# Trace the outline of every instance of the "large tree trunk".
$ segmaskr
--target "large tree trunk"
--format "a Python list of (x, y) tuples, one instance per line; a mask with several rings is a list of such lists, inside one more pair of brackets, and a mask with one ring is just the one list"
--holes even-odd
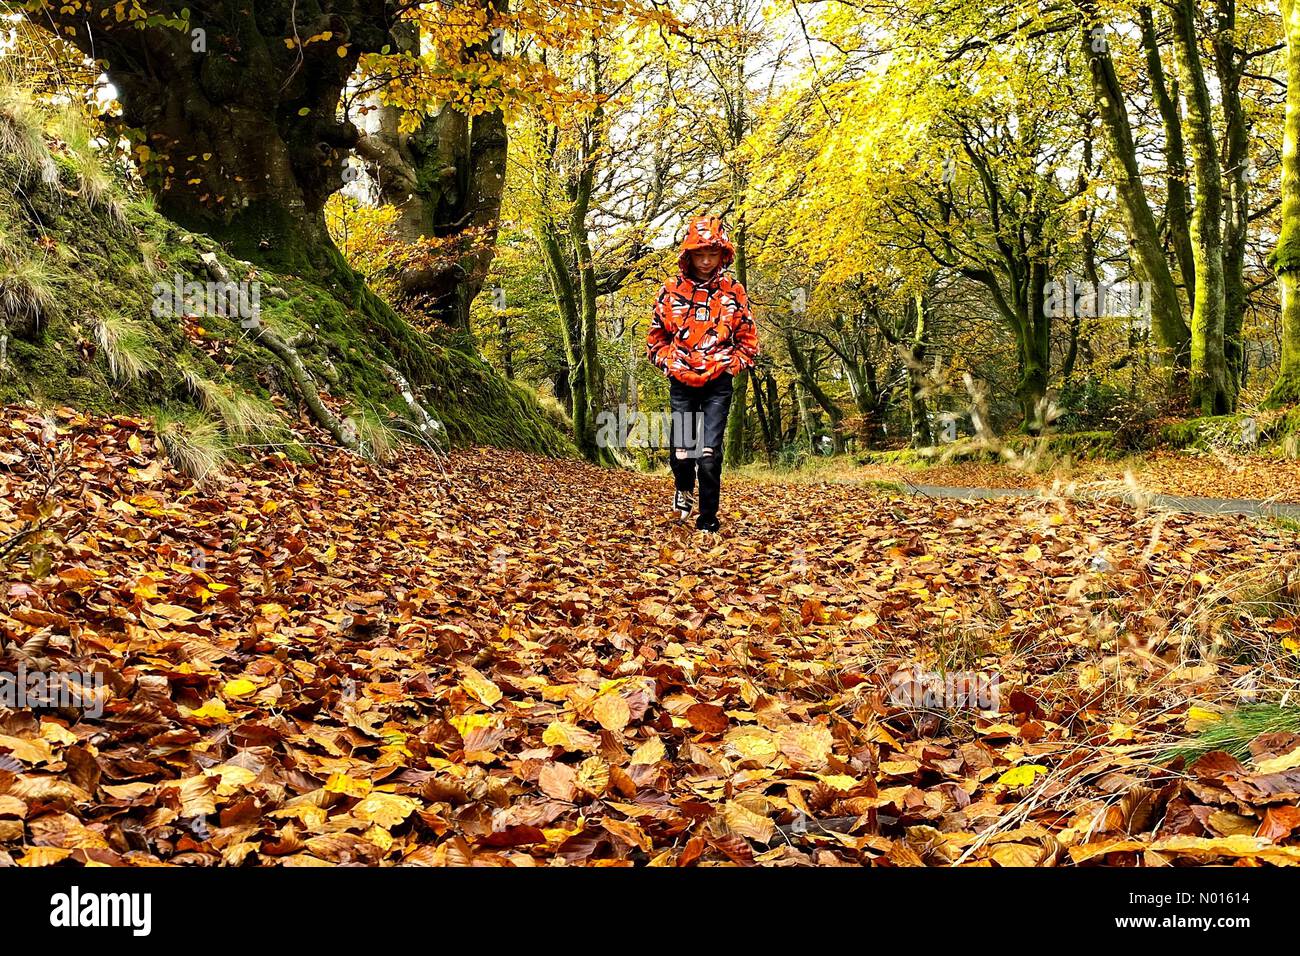
[(1248, 300), (1244, 271), (1250, 210), (1249, 141), (1248, 119), (1240, 97), (1240, 87), (1245, 64), (1236, 43), (1236, 0), (1216, 0), (1217, 21), (1213, 38), (1214, 54), (1224, 117), (1225, 165), (1227, 180), (1223, 261), (1225, 289), (1225, 350), (1230, 379), (1243, 389), (1245, 385), (1245, 368), (1242, 336)]
[(804, 389), (801, 384), (801, 379), (797, 378), (792, 382), (793, 398), (793, 404), (797, 410), (797, 414), (791, 426), (791, 441), (796, 436), (799, 430), (803, 431), (805, 441), (811, 451), (815, 452), (816, 438), (816, 430), (813, 415), (806, 398)]
[[(842, 452), (844, 446), (842, 428), (843, 412), (818, 382), (806, 352), (800, 347), (793, 330), (787, 329), (785, 337), (787, 349), (801, 386), (800, 395), (809, 394), (825, 412), (830, 420), (835, 452)], [(810, 416), (805, 410), (805, 422), (810, 421)], [(801, 405), (801, 410), (806, 409), (806, 405)]]
[[(101, 60), (122, 104), (122, 116), (106, 119), (132, 140), (142, 175), (157, 194), (160, 211), (183, 226), (214, 235), (240, 255), (303, 267), (329, 261), (332, 250), (322, 212), (327, 198), (342, 185), (343, 162), (359, 137), (355, 126), (336, 117), (341, 94), (362, 53), (378, 53), (391, 42), (392, 10), (389, 0), (260, 0), (255, 7), (232, 0), (191, 0), (189, 30), (167, 25), (141, 27), (135, 22), (117, 19), (113, 0), (92, 0), (80, 5), (49, 3), (26, 13), (35, 25), (56, 31), (88, 56)], [(327, 31), (332, 35), (328, 42), (300, 43)]]
[(1016, 305), (1022, 316), (1017, 328), (1017, 337), (1020, 344), (1021, 375), (1017, 387), (1017, 397), (1021, 406), (1025, 430), (1031, 434), (1039, 434), (1048, 423), (1046, 418), (1047, 404), (1046, 398), (1050, 371), (1050, 346), (1051, 318), (1045, 311), (1045, 296), (1047, 284), (1047, 262), (1030, 260), (1027, 264), (1027, 298)]
[[(765, 402), (768, 414), (770, 434), (772, 439), (772, 449), (774, 450), (785, 440), (784, 436), (783, 417), (779, 386), (775, 376), (769, 368), (764, 368), (761, 384), (762, 388), (765, 392)], [(756, 394), (759, 389), (756, 384)]]
[[(405, 243), (425, 246), (424, 254), (400, 275), (399, 288), (403, 302), (438, 325), (468, 333), (471, 303), (481, 290), (493, 258), (505, 185), (508, 138), (504, 117), (499, 109), (472, 117), (449, 104), (426, 116), (415, 130), (405, 135), (398, 126), (404, 110), (390, 104), (378, 107), (378, 129), (361, 138), (357, 147), (378, 187), (380, 201), (393, 206), (400, 212), (394, 231)], [(404, 21), (394, 29), (399, 51), (418, 56), (422, 50), (417, 25)], [(479, 0), (489, 15), (506, 10), (506, 0)], [(467, 46), (462, 55), (468, 59), (486, 51), (482, 46)]]
[(539, 218), (537, 241), (543, 254), (554, 297), (559, 313), (567, 370), (566, 406), (571, 416), (575, 443), (584, 456), (593, 461), (600, 459), (600, 450), (597, 446), (596, 416), (596, 387), (587, 357), (590, 352), (584, 338), (593, 327), (583, 321), (579, 290), (570, 271), (569, 264), (553, 220), (544, 212)]
[[(748, 370), (742, 370), (733, 380), (733, 402), (724, 442), (724, 458), (734, 464), (743, 463), (746, 446), (746, 412), (750, 374)], [(735, 238), (735, 259), (734, 268), (738, 281), (748, 289), (746, 228), (743, 213), (733, 234)]]
[(1027, 221), (1022, 229), (1021, 244), (1018, 248), (1003, 243), (1002, 250), (1009, 278), (1009, 293), (1003, 289), (998, 277), (991, 269), (969, 267), (958, 270), (961, 274), (985, 287), (999, 312), (1016, 337), (1019, 375), (1015, 395), (1022, 412), (1024, 430), (1037, 435), (1045, 425), (1046, 397), (1050, 371), (1050, 339), (1052, 315), (1047, 312), (1046, 301), (1048, 263), (1046, 250), (1041, 247), (1044, 222), (1041, 218)]
[[(1085, 279), (1090, 289), (1100, 290), (1100, 276), (1098, 271), (1095, 226), (1095, 210), (1085, 206), (1079, 212), (1079, 232)], [(1094, 318), (1090, 317), (1086, 326), (1078, 308), (1070, 308), (1069, 339), (1067, 354), (1062, 366), (1062, 379), (1068, 385), (1074, 373), (1080, 348), (1088, 358), (1091, 353), (1090, 340)], [(1092, 121), (1088, 117), (1084, 123), (1082, 142), (1083, 150), (1083, 161), (1078, 180), (1078, 192), (1083, 194), (1094, 171)], [(1090, 381), (1093, 376), (1092, 364), (1088, 362), (1087, 377)]]
[[(735, 272), (738, 280), (748, 291), (747, 226), (745, 219), (744, 202), (747, 183), (743, 168), (735, 157), (747, 134), (749, 125), (746, 67), (744, 55), (735, 56), (734, 105), (728, 129), (732, 159), (731, 180), (733, 206), (740, 210), (735, 231)], [(746, 441), (746, 408), (750, 375), (748, 370), (742, 370), (733, 381), (733, 408), (727, 427), (724, 445), (724, 457), (734, 464), (742, 463)]]
[(926, 398), (926, 368), (927, 348), (926, 344), (929, 296), (928, 292), (920, 292), (909, 302), (907, 316), (911, 331), (905, 344), (883, 324), (881, 328), (890, 342), (898, 348), (906, 366), (906, 381), (910, 429), (910, 443), (913, 448), (929, 447), (934, 444)]
[(415, 241), (427, 239), (442, 240), (443, 246), (427, 265), (405, 271), (400, 280), (401, 297), (438, 323), (463, 332), (469, 329), (470, 305), (482, 288), (494, 255), (505, 181), (508, 140), (504, 118), (499, 110), (471, 117), (449, 106), (424, 121), (408, 143), (415, 165), (417, 185), (402, 212), (402, 219), (420, 231)]
[[(764, 395), (764, 382), (755, 370), (754, 377), (753, 403), (763, 437), (764, 449), (768, 463), (772, 462), (773, 455), (780, 439), (780, 411), (779, 406), (773, 408), (771, 416), (769, 416)], [(774, 383), (769, 394), (775, 394)]]
[(1132, 256), (1138, 273), (1151, 285), (1152, 321), (1158, 345), (1174, 368), (1173, 389), (1180, 392), (1190, 360), (1190, 331), (1185, 323), (1175, 283), (1164, 253), (1155, 219), (1148, 202), (1137, 161), (1136, 150), (1123, 93), (1115, 72), (1108, 45), (1103, 38), (1097, 43), (1093, 31), (1097, 24), (1094, 5), (1090, 2), (1078, 2), (1082, 12), (1082, 39), (1084, 52), (1090, 63), (1097, 109), (1102, 118), (1112, 161), (1118, 166), (1115, 184), (1120, 200), (1120, 209), (1130, 236)]
[(1222, 227), (1223, 201), (1222, 182), (1212, 118), (1210, 97), (1199, 53), (1195, 28), (1195, 11), (1192, 0), (1176, 0), (1171, 5), (1175, 49), (1187, 98), (1187, 125), (1196, 179), (1196, 198), (1191, 224), (1196, 273), (1195, 305), (1193, 313), (1191, 355), (1191, 396), (1193, 407), (1208, 415), (1228, 413), (1236, 407), (1236, 384), (1228, 372), (1225, 345), (1225, 296)]
[(1177, 82), (1167, 83), (1151, 7), (1143, 6), (1139, 10), (1142, 36), (1153, 97), (1161, 116), (1165, 137), (1166, 187), (1165, 221), (1168, 237), (1173, 248), (1190, 306), (1194, 305), (1195, 287), (1195, 262), (1191, 239), (1189, 213), (1191, 202), (1181, 116), (1179, 111)]
[(1287, 45), (1287, 90), (1282, 158), (1282, 187), (1281, 232), (1273, 259), (1280, 287), (1282, 320), (1282, 353), (1279, 374), (1267, 400), (1272, 406), (1300, 403), (1300, 0), (1280, 0)]

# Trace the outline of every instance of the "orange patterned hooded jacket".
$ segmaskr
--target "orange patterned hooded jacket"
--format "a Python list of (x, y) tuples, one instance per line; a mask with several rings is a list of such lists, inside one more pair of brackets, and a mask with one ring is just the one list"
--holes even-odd
[[(691, 221), (679, 255), (679, 275), (661, 287), (646, 342), (649, 360), (669, 376), (689, 386), (701, 386), (726, 373), (735, 374), (746, 368), (752, 368), (760, 352), (757, 334), (745, 288), (725, 271), (736, 255), (719, 218), (703, 216)], [(692, 250), (714, 248), (721, 252), (721, 261), (713, 276), (708, 281), (692, 278), (689, 255)]]

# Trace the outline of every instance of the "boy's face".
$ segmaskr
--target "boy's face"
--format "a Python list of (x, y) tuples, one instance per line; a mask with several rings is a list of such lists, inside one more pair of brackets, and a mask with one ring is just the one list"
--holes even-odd
[(720, 265), (722, 255), (721, 251), (714, 249), (703, 249), (690, 251), (690, 260), (693, 270), (697, 275), (705, 277), (712, 275)]

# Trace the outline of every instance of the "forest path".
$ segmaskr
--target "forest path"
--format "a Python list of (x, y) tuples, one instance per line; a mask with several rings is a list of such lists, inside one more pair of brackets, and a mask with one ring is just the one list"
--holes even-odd
[[(1186, 730), (1192, 702), (1236, 702), (1237, 658), (1213, 657), (1199, 635), (1231, 629), (1232, 646), (1276, 649), (1294, 630), (1295, 610), (1245, 597), (1284, 579), (1297, 535), (1238, 516), (1141, 513), (1111, 503), (1002, 497), (975, 501), (900, 495), (865, 486), (749, 479), (724, 483), (723, 535), (705, 536), (670, 517), (670, 479), (492, 449), (407, 454), (381, 465), (339, 451), (307, 466), (265, 450), (196, 487), (166, 466), (148, 422), (62, 414), (53, 445), (35, 411), (13, 406), (0, 421), (0, 541), (40, 513), (46, 529), (38, 549), (20, 548), (6, 567), (0, 629), (8, 665), (102, 675), (105, 713), (0, 714), (0, 784), (15, 824), (0, 829), (0, 863), (106, 862), (527, 864), (565, 862), (949, 864), (959, 859), (1007, 864), (1163, 855), (1218, 860), (1219, 846), (1201, 822), (1226, 800), (1217, 775), (1233, 774), (1233, 803), (1244, 811), (1250, 771), (1215, 765), (1178, 798), (1191, 811), (1131, 818), (1102, 811), (1177, 790), (1153, 759)], [(1300, 849), (1236, 834), (1229, 855), (1300, 860)], [(51, 458), (66, 462), (39, 508)]]
[[(1082, 499), (1117, 501), (1138, 508), (1153, 507), (1161, 510), (1202, 514), (1241, 515), (1300, 519), (1300, 503), (1166, 494), (1157, 492), (1140, 494), (1111, 492), (1091, 494), (1084, 492), (1076, 496)], [(929, 497), (953, 498), (966, 500), (1011, 497), (1019, 498), (1052, 497), (1041, 492), (1021, 489), (950, 487), (905, 482), (900, 484), (904, 490)]]
[(1300, 459), (1264, 454), (1164, 449), (1122, 458), (1021, 457), (1002, 461), (965, 460), (951, 461), (940, 459), (920, 466), (897, 463), (869, 463), (837, 471), (836, 476), (851, 480), (884, 482), (908, 488), (920, 488), (932, 496), (979, 498), (1014, 496), (1037, 493), (1085, 499), (1125, 501), (1138, 508), (1153, 506), (1163, 510), (1213, 514), (1243, 514), (1293, 518), (1300, 514)]

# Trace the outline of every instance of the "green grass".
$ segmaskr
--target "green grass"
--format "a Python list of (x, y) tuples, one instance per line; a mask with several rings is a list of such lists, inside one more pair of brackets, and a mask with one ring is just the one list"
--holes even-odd
[(1222, 751), (1239, 758), (1249, 756), (1249, 744), (1261, 735), (1272, 733), (1300, 733), (1300, 707), (1269, 704), (1243, 706), (1230, 712), (1183, 743), (1172, 748), (1159, 758), (1160, 762), (1167, 762), (1183, 756), (1189, 762), (1209, 752)]

